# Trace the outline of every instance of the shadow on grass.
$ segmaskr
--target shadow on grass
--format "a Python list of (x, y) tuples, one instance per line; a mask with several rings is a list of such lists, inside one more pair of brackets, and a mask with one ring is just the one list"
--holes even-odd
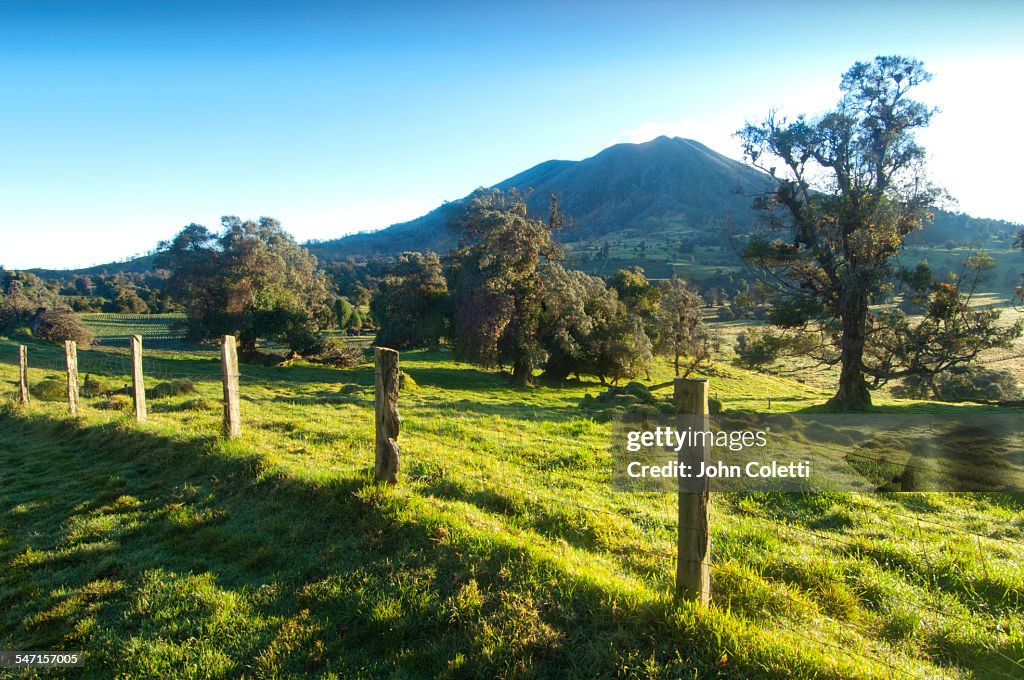
[[(352, 478), (321, 476), (308, 480), (288, 476), (238, 442), (221, 442), (212, 438), (186, 440), (148, 428), (0, 415), (0, 484), (5, 491), (0, 498), (0, 642), (11, 648), (84, 648), (87, 655), (86, 677), (336, 673), (342, 676), (378, 676), (399, 671), (412, 678), (453, 674), (492, 677), (516, 667), (529, 676), (606, 675), (651, 663), (714, 672), (722, 653), (721, 631), (703, 617), (681, 619), (653, 603), (618, 601), (590, 580), (495, 536), (471, 534), (467, 525), (447, 526), (443, 516), (415, 511), (407, 491), (370, 484), (368, 469)], [(783, 672), (763, 670), (778, 651), (768, 657), (733, 660), (728, 672), (735, 677), (783, 677)], [(476, 502), (491, 511), (503, 504), (493, 492), (482, 492)], [(623, 646), (644, 645), (644, 656), (635, 658), (617, 652)]]

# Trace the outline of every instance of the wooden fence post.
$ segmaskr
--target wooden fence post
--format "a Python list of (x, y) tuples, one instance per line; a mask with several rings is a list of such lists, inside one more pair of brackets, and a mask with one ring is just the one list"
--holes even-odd
[(375, 352), (375, 479), (392, 484), (397, 483), (399, 470), (399, 447), (397, 443), (400, 427), (400, 418), (397, 408), (399, 389), (399, 353), (391, 349), (376, 347)]
[(225, 335), (222, 339), (221, 353), (222, 357), (222, 376), (224, 395), (224, 421), (223, 426), (224, 436), (230, 439), (240, 437), (241, 433), (239, 398), (239, 375), (236, 342), (234, 335)]
[(69, 411), (70, 415), (77, 415), (79, 408), (78, 367), (77, 356), (77, 345), (75, 341), (67, 340), (65, 343), (67, 375), (67, 392)]
[(21, 404), (27, 406), (30, 401), (30, 397), (28, 379), (28, 371), (27, 348), (25, 345), (19, 345), (19, 370), (20, 396)]
[[(693, 479), (686, 480), (688, 487), (684, 493), (684, 479), (680, 476), (678, 504), (678, 543), (676, 585), (678, 598), (693, 601), (706, 606), (710, 599), (710, 541), (709, 518), (709, 489), (707, 477), (701, 478), (697, 488), (692, 487)], [(708, 381), (703, 379), (675, 378), (674, 383), (674, 404), (676, 413), (698, 416), (693, 424), (694, 429), (710, 430), (708, 419)], [(703, 444), (691, 451), (698, 454), (698, 460), (709, 461), (710, 441), (705, 439)]]
[(134, 406), (134, 415), (137, 423), (144, 423), (147, 419), (146, 399), (142, 361), (142, 335), (133, 334), (130, 338), (131, 361), (132, 367), (132, 394)]

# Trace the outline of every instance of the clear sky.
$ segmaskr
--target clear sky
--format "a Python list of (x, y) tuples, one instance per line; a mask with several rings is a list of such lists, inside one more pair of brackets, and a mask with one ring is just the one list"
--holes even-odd
[(855, 61), (889, 53), (917, 57), (936, 77), (918, 96), (943, 110), (921, 139), (930, 153), (930, 170), (970, 214), (1024, 222), (1019, 176), (1024, 72), (1024, 2), (1007, 2), (600, 2), (468, 2), (370, 3), (150, 0), (69, 2), (0, 0), (0, 263), (10, 268), (90, 266), (144, 252), (191, 221), (216, 226), (222, 214), (277, 217), (299, 240), (331, 238), (412, 218), (550, 158), (583, 159), (618, 141), (641, 142), (662, 134), (689, 136), (738, 159), (731, 132), (775, 107), (793, 113), (823, 111), (837, 100), (839, 76)]

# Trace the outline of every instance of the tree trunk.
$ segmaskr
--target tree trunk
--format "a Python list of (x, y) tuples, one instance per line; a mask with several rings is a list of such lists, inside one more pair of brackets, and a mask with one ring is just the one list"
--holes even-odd
[(679, 360), (680, 356), (678, 352), (674, 354), (674, 377), (680, 377), (679, 366)]
[(522, 386), (528, 386), (532, 384), (533, 380), (533, 365), (528, 359), (522, 358), (517, 358), (514, 363), (513, 370), (513, 383)]
[(245, 361), (248, 361), (256, 355), (257, 350), (256, 346), (257, 340), (256, 336), (246, 332), (241, 332), (239, 339), (239, 353)]
[(868, 305), (866, 293), (856, 293), (842, 316), (841, 357), (841, 368), (837, 393), (829, 400), (828, 405), (843, 410), (857, 410), (871, 407), (871, 399), (863, 369), (863, 355), (865, 346)]

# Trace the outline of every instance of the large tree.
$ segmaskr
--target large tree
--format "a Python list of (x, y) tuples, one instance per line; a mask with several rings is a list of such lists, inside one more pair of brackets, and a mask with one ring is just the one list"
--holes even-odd
[[(855, 64), (843, 75), (840, 85), (842, 96), (835, 108), (814, 120), (801, 116), (791, 121), (772, 113), (759, 124), (748, 124), (738, 132), (748, 160), (772, 174), (769, 189), (759, 202), (766, 212), (769, 233), (752, 236), (744, 255), (790, 294), (775, 307), (774, 321), (794, 329), (814, 324), (825, 339), (821, 359), (839, 364), (839, 385), (830, 404), (843, 409), (870, 406), (870, 388), (933, 366), (948, 367), (986, 347), (1007, 342), (1007, 334), (999, 331), (990, 315), (972, 313), (957, 285), (936, 285), (929, 291), (940, 299), (933, 311), (943, 319), (893, 325), (890, 317), (883, 324), (871, 314), (871, 304), (895, 278), (894, 258), (903, 249), (907, 236), (931, 218), (931, 209), (943, 193), (928, 181), (924, 172), (925, 150), (915, 141), (915, 133), (929, 124), (935, 110), (909, 97), (911, 90), (932, 78), (919, 61), (893, 55)], [(876, 338), (889, 348), (908, 342), (922, 352), (873, 354), (869, 348)]]
[(643, 327), (642, 319), (621, 301), (616, 291), (608, 286), (602, 279), (577, 270), (567, 270), (557, 263), (546, 263), (540, 269), (543, 284), (542, 311), (538, 330), (540, 343), (547, 355), (544, 365), (544, 376), (562, 381), (571, 374), (588, 374), (616, 383), (621, 379), (634, 377), (647, 370), (651, 357), (651, 343)]
[(559, 250), (551, 235), (557, 220), (550, 224), (528, 217), (525, 199), (517, 193), (504, 193), (494, 189), (477, 191), (450, 223), (460, 236), (460, 246), (449, 254), (447, 275), (452, 298), (453, 346), (460, 355), (487, 366), (512, 366), (514, 382), (523, 385), (532, 383), (534, 369), (543, 358), (543, 350), (538, 340), (538, 326), (541, 310), (542, 281), (537, 268), (542, 262), (559, 257)]
[(238, 336), (242, 356), (254, 356), (260, 337), (287, 343), (291, 348), (303, 354), (317, 352), (321, 343), (319, 330), (331, 324), (333, 316), (328, 278), (317, 267), (317, 260), (285, 231), (277, 220), (264, 217), (256, 221), (243, 221), (233, 215), (221, 219), (222, 231), (218, 234), (199, 224), (189, 224), (172, 241), (161, 243), (158, 249), (158, 264), (171, 272), (166, 289), (185, 309), (191, 336), (198, 339), (213, 338), (227, 333)]
[(447, 334), (448, 318), (448, 291), (440, 259), (436, 254), (408, 252), (402, 254), (379, 283), (376, 291), (370, 301), (370, 311), (378, 328), (375, 344), (398, 349), (421, 347), (437, 348)]

